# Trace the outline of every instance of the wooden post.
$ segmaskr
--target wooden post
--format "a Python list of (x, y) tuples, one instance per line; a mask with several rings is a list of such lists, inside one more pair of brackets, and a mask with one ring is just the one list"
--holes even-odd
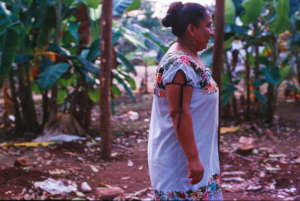
[(213, 59), (213, 70), (212, 68), (213, 73), (213, 77), (214, 79), (217, 83), (219, 87), (219, 119), (218, 138), (218, 142), (219, 158), (220, 156), (220, 129), (221, 103), (221, 74), (223, 69), (224, 45), (224, 14), (225, 0), (216, 0), (216, 4), (215, 15), (214, 14), (215, 20), (215, 31), (214, 38)]
[(100, 41), (101, 54), (100, 58), (101, 62), (99, 79), (100, 77), (100, 98), (99, 102), (100, 110), (100, 134), (102, 138), (102, 155), (105, 160), (107, 160), (110, 158), (112, 146), (111, 121), (110, 95), (111, 79), (112, 52), (112, 6), (113, 0), (103, 0), (102, 3), (101, 26), (101, 43)]

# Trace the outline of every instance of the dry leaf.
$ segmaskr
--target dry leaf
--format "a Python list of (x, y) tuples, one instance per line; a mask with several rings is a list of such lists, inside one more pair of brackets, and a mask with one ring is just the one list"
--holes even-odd
[(46, 147), (50, 145), (54, 144), (54, 142), (25, 142), (21, 143), (7, 143), (0, 145), (4, 147), (15, 146), (19, 146), (32, 147), (36, 147), (41, 146)]
[(240, 130), (240, 126), (236, 126), (238, 127), (221, 127), (220, 132), (221, 134), (232, 133), (237, 131)]

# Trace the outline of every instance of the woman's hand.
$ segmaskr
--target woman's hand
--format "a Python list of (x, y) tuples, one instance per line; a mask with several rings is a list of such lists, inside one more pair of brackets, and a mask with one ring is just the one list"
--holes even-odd
[(204, 170), (203, 166), (199, 158), (198, 157), (194, 159), (188, 161), (188, 167), (189, 173), (188, 178), (192, 178), (191, 179), (189, 182), (192, 184), (196, 184), (201, 181), (202, 177), (203, 179)]

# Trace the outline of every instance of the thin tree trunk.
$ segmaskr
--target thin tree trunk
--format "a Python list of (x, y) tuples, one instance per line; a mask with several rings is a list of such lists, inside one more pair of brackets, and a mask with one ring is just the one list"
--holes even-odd
[[(224, 39), (224, 17), (225, 1), (223, 0), (216, 0), (215, 19), (215, 41), (213, 51), (213, 76), (219, 87), (219, 91), (221, 91), (221, 75), (223, 68)], [(220, 126), (221, 106), (221, 97), (219, 94), (219, 116), (218, 137), (218, 142), (219, 158), (220, 156)]]
[(246, 77), (245, 79), (246, 83), (246, 107), (245, 118), (248, 122), (250, 119), (250, 103), (251, 105), (250, 96), (250, 74), (249, 53), (247, 49), (245, 49), (246, 53), (245, 66), (246, 73), (245, 71)]
[(274, 85), (269, 83), (268, 85), (267, 96), (268, 101), (267, 102), (267, 121), (268, 123), (272, 123), (273, 119), (275, 105), (274, 104)]
[[(62, 0), (58, 0), (56, 6), (56, 11), (55, 9), (56, 17), (56, 25), (54, 41), (55, 45), (58, 46), (60, 45), (61, 26), (62, 14)], [(57, 106), (57, 94), (58, 88), (57, 84), (54, 84), (51, 91), (51, 101), (50, 105), (51, 109), (51, 113), (55, 116), (52, 117), (56, 117), (58, 109)]]
[[(232, 53), (232, 63), (231, 76), (232, 74), (232, 73), (236, 68), (238, 62), (238, 58), (239, 52), (238, 50), (234, 50)], [(237, 105), (237, 101), (235, 95), (236, 94), (233, 94), (232, 99), (233, 113), (236, 120), (239, 120), (238, 110)], [(231, 78), (232, 80), (232, 77)]]
[(99, 79), (100, 77), (100, 99), (99, 103), (100, 109), (100, 134), (102, 137), (102, 154), (104, 159), (107, 160), (110, 158), (112, 146), (111, 120), (110, 96), (110, 85), (111, 81), (110, 79), (111, 75), (112, 55), (112, 0), (106, 0), (102, 2), (101, 27), (101, 55), (100, 57), (101, 63)]
[[(259, 76), (259, 63), (258, 59), (259, 55), (259, 46), (257, 43), (254, 47), (255, 56), (255, 60), (254, 73), (255, 80), (258, 80)], [(259, 109), (259, 101), (255, 96), (254, 103), (254, 109), (255, 113), (257, 113), (258, 115)], [(259, 92), (259, 86), (255, 86), (254, 89), (254, 90)]]
[(14, 104), (14, 109), (16, 120), (16, 133), (23, 133), (23, 122), (21, 116), (20, 110), (19, 103), (17, 99), (17, 94), (15, 86), (14, 75), (13, 71), (12, 69), (9, 73), (9, 80), (12, 100)]
[(44, 126), (49, 118), (48, 103), (48, 91), (44, 91), (46, 92), (42, 92), (42, 101), (43, 115), (42, 126), (44, 129)]
[(295, 51), (296, 64), (297, 70), (297, 77), (299, 88), (300, 86), (300, 64), (299, 51), (297, 48)]
[(146, 63), (145, 68), (145, 92), (143, 92), (147, 94), (148, 92), (148, 66)]

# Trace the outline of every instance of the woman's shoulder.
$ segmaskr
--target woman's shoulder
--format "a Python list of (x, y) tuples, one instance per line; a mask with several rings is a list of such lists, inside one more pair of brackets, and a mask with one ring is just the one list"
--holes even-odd
[(171, 50), (173, 51), (168, 51), (164, 56), (160, 62), (159, 66), (165, 68), (165, 67), (169, 68), (172, 64), (173, 66), (180, 65), (184, 65), (194, 68), (192, 69), (196, 69), (197, 65), (195, 61), (193, 60), (191, 56), (190, 56), (184, 52), (180, 50)]

